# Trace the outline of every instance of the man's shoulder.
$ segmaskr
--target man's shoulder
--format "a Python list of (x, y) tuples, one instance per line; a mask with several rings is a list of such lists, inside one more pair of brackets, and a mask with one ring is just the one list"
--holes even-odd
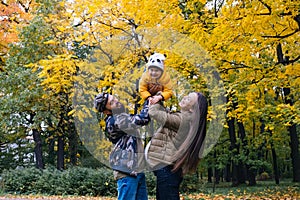
[(106, 123), (114, 121), (114, 116), (112, 115), (108, 115), (105, 119)]
[(123, 117), (127, 117), (132, 115), (130, 114), (129, 114), (125, 112), (124, 113), (112, 114), (114, 115), (107, 116), (106, 121), (115, 120), (118, 118)]
[(132, 116), (132, 114), (126, 113), (125, 112), (123, 113), (116, 114), (113, 116), (117, 119), (118, 118), (126, 118)]

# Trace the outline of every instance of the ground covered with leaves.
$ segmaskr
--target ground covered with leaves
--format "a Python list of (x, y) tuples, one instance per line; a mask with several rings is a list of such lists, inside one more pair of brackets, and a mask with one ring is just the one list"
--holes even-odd
[[(235, 200), (239, 199), (246, 200), (251, 200), (255, 199), (260, 200), (275, 200), (273, 199), (280, 200), (300, 200), (300, 193), (299, 188), (294, 187), (290, 187), (283, 189), (278, 187), (278, 189), (269, 189), (267, 188), (260, 191), (255, 192), (244, 189), (238, 189), (234, 191), (230, 191), (226, 194), (220, 194), (216, 193), (210, 194), (201, 193), (187, 194), (181, 194), (181, 200), (203, 200), (207, 199), (216, 200)], [(19, 196), (9, 194), (11, 195), (4, 195), (0, 196), (0, 200), (28, 200), (32, 199), (37, 200), (116, 200), (116, 197), (101, 197), (79, 196), (52, 196), (30, 195), (23, 195)], [(155, 197), (149, 197), (149, 200), (155, 200)]]
[(235, 192), (231, 191), (227, 194), (210, 194), (212, 195), (206, 194), (201, 194), (203, 193), (195, 194), (183, 195), (182, 200), (191, 200), (202, 199), (223, 200), (234, 200), (238, 199), (245, 200), (254, 200), (252, 199), (259, 200), (300, 200), (300, 195), (299, 188), (289, 188), (286, 190), (280, 190), (282, 189), (276, 190), (266, 189), (262, 191), (256, 192), (252, 192), (245, 190), (239, 190), (235, 191)]
[[(181, 200), (207, 200), (205, 199), (214, 200), (300, 200), (300, 183), (294, 183), (290, 181), (282, 181), (280, 185), (276, 185), (273, 181), (268, 181), (260, 182), (255, 186), (247, 186), (246, 184), (236, 187), (232, 187), (227, 183), (220, 183), (214, 187), (210, 184), (204, 184), (198, 188), (198, 192), (187, 192), (181, 194)], [(34, 194), (22, 195), (18, 195), (14, 193), (7, 193), (0, 190), (0, 200), (66, 200), (117, 200), (116, 196), (102, 196), (94, 197), (96, 196), (64, 195), (57, 196), (51, 195), (40, 195)], [(149, 196), (149, 200), (155, 200), (155, 196)], [(154, 194), (155, 190), (151, 193)], [(187, 184), (185, 187), (189, 187)]]

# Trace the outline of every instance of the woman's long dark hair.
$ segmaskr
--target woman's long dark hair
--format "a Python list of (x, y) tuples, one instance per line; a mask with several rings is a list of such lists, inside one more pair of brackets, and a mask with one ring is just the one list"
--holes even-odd
[[(195, 172), (199, 163), (201, 154), (203, 150), (204, 145), (204, 141), (206, 134), (206, 127), (208, 107), (208, 103), (206, 97), (201, 93), (197, 93), (198, 97), (198, 101), (195, 105), (195, 112), (198, 113), (195, 117), (198, 119), (199, 117), (199, 121), (195, 120), (195, 119), (190, 122), (190, 129), (187, 136), (185, 140), (179, 148), (178, 152), (181, 152), (181, 155), (176, 161), (173, 168), (173, 171), (177, 171), (178, 169), (182, 168), (182, 173), (185, 174)], [(199, 127), (193, 127), (197, 125)]]

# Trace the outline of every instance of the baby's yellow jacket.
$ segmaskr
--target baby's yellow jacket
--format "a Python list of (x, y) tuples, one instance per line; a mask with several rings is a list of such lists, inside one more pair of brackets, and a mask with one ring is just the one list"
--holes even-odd
[[(172, 95), (172, 82), (168, 73), (167, 73), (165, 69), (162, 75), (159, 79), (153, 79), (149, 74), (148, 70), (145, 72), (144, 72), (140, 80), (139, 85), (139, 90), (140, 94), (143, 99), (146, 99), (151, 96), (155, 95), (156, 94), (152, 94), (147, 90), (149, 90), (149, 86), (152, 84), (163, 86), (162, 89), (163, 87), (162, 91), (160, 91), (160, 93), (163, 97), (165, 101), (171, 97)], [(159, 91), (156, 91), (156, 93), (159, 92)]]

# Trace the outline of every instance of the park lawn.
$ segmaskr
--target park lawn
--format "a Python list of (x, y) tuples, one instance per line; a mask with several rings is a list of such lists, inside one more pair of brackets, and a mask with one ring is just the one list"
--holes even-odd
[(0, 196), (0, 200), (114, 200), (117, 198), (113, 197), (98, 197), (80, 196), (51, 196), (33, 195), (3, 195), (5, 196)]
[(275, 200), (273, 199), (280, 200), (300, 200), (300, 192), (292, 188), (285, 191), (276, 191), (268, 189), (258, 192), (248, 192), (245, 190), (239, 190), (237, 191), (241, 193), (239, 194), (235, 194), (234, 192), (230, 192), (227, 194), (211, 194), (213, 195), (199, 193), (197, 194), (188, 194), (190, 195), (183, 196), (182, 200), (211, 199), (212, 200), (235, 200), (239, 199), (244, 200)]
[[(300, 183), (293, 183), (289, 180), (287, 181), (281, 181), (280, 185), (276, 185), (273, 181), (261, 181), (255, 186), (250, 187), (246, 185), (241, 185), (237, 187), (231, 187), (229, 183), (223, 183), (217, 184), (213, 190), (213, 184), (204, 184), (198, 188), (200, 192), (186, 194), (186, 193), (181, 194), (181, 200), (204, 200), (208, 199), (215, 200), (271, 200), (275, 199), (278, 200), (300, 200)], [(107, 197), (77, 196), (69, 196), (65, 195), (61, 196), (34, 195), (18, 195), (6, 194), (0, 191), (0, 200), (65, 200), (117, 200), (117, 197)], [(149, 200), (155, 200), (155, 197), (149, 195)]]
[[(215, 194), (217, 193), (211, 194), (198, 193), (190, 194), (181, 194), (181, 200), (204, 200), (208, 199), (215, 200), (235, 200), (239, 199), (248, 200), (274, 200), (272, 199), (281, 200), (296, 200), (300, 199), (300, 194), (299, 189), (291, 188), (287, 188), (287, 190), (273, 190), (266, 188), (264, 191), (252, 192), (245, 190), (239, 190), (230, 192), (227, 194)], [(101, 197), (79, 196), (52, 196), (30, 195), (3, 195), (5, 196), (0, 196), (0, 200), (58, 200), (116, 200), (116, 197)], [(149, 200), (155, 200), (155, 197), (149, 197)], [(239, 192), (239, 194), (236, 193)]]

